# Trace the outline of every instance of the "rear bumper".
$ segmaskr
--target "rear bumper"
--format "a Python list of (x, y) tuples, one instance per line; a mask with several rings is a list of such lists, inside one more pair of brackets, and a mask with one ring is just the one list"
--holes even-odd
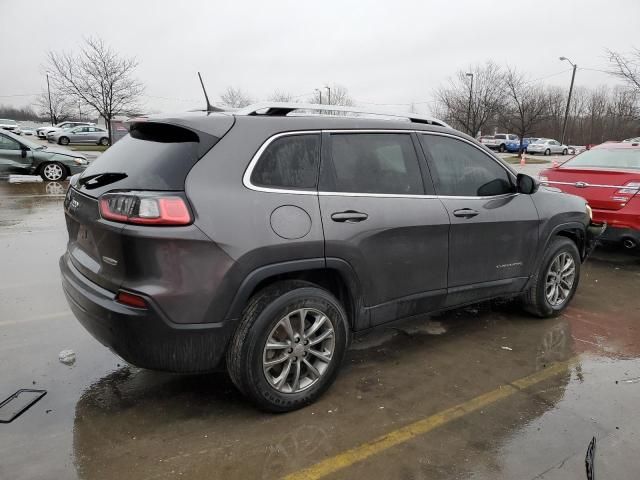
[(150, 308), (146, 309), (132, 308), (116, 302), (114, 293), (104, 289), (83, 276), (71, 263), (66, 254), (60, 258), (59, 263), (64, 291), (71, 309), (78, 320), (92, 336), (131, 364), (144, 368), (183, 373), (203, 372), (215, 370), (220, 364), (237, 323), (234, 319), (218, 323), (198, 324), (176, 324), (168, 320), (151, 298), (145, 297)]
[(640, 230), (636, 230), (628, 228), (609, 227), (599, 239), (604, 242), (618, 243), (623, 242), (630, 240), (637, 246), (640, 245)]

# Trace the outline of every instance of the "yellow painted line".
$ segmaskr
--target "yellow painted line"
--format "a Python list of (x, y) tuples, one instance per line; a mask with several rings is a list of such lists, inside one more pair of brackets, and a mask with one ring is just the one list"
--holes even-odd
[(410, 440), (418, 436), (423, 435), (439, 427), (490, 405), (511, 396), (521, 390), (530, 387), (555, 376), (567, 370), (577, 359), (573, 358), (567, 361), (555, 363), (545, 369), (505, 385), (499, 387), (494, 390), (393, 431), (361, 445), (336, 455), (309, 467), (292, 473), (286, 476), (283, 480), (316, 480), (351, 466), (381, 452)]

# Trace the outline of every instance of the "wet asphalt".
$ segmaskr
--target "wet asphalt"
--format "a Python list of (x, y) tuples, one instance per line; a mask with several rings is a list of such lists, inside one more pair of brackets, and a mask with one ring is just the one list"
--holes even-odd
[[(333, 468), (327, 478), (478, 479), (585, 479), (585, 449), (593, 436), (597, 439), (595, 462), (597, 479), (640, 479), (640, 256), (615, 248), (599, 248), (583, 266), (580, 287), (571, 305), (561, 317), (541, 321), (521, 313), (514, 303), (493, 303), (407, 321), (368, 335), (353, 344), (337, 382), (318, 403), (291, 414), (274, 415), (258, 412), (238, 394), (225, 374), (181, 376), (141, 370), (128, 365), (88, 335), (70, 313), (61, 289), (57, 262), (65, 247), (66, 237), (62, 207), (65, 184), (0, 184), (0, 401), (22, 387), (47, 389), (45, 397), (10, 424), (0, 424), (0, 479), (157, 479), (172, 478), (277, 479), (323, 461)], [(357, 461), (343, 452), (459, 405), (466, 405), (483, 395), (518, 384), (519, 379), (543, 372), (560, 364), (556, 373), (485, 405)], [(70, 367), (58, 361), (59, 352), (66, 349), (74, 350), (77, 359)]]

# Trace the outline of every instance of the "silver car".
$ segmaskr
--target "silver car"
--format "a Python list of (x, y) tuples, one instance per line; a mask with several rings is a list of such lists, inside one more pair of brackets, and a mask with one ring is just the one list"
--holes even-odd
[(569, 152), (569, 147), (560, 143), (556, 140), (544, 138), (541, 138), (531, 143), (527, 147), (527, 153), (532, 154), (542, 154), (547, 155), (556, 154), (567, 155)]
[(53, 132), (47, 135), (47, 140), (52, 143), (56, 143), (61, 145), (76, 144), (95, 144), (105, 146), (109, 144), (108, 134), (107, 130), (100, 127), (84, 125), (86, 126), (79, 126), (59, 131)]

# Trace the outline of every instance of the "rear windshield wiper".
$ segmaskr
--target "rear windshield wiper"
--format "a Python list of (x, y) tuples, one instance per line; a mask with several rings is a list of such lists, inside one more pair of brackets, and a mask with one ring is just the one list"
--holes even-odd
[(107, 185), (118, 181), (123, 179), (127, 177), (127, 174), (122, 172), (106, 172), (87, 176), (79, 179), (78, 182), (79, 186), (83, 186), (88, 189), (92, 189)]

